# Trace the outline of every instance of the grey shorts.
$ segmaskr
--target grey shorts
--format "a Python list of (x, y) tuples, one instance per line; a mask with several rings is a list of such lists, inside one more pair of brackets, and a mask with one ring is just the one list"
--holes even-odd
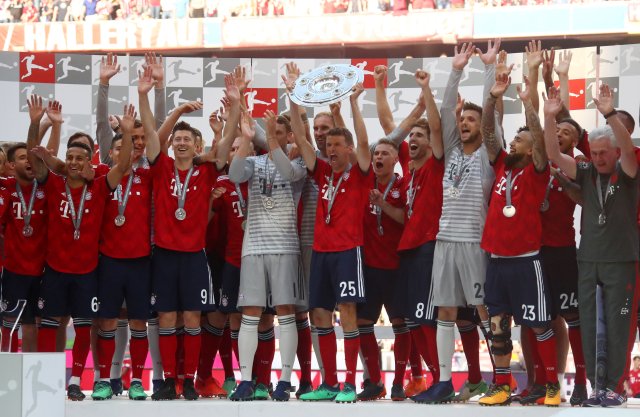
[(263, 255), (249, 255), (241, 257), (240, 282), (237, 307), (249, 306), (270, 307), (285, 305), (298, 305), (305, 302), (307, 297), (302, 295), (301, 289), (302, 285), (302, 277), (300, 261), (300, 256), (296, 254), (267, 254)]
[(484, 301), (484, 286), (488, 261), (488, 255), (480, 247), (480, 243), (455, 242), (437, 241), (435, 247), (432, 277), (434, 285), (434, 304), (437, 306), (452, 307), (456, 306), (483, 305)]
[(309, 310), (309, 285), (311, 273), (312, 246), (301, 246), (301, 259), (302, 275), (299, 301), (296, 307), (296, 312), (298, 313), (305, 312)]

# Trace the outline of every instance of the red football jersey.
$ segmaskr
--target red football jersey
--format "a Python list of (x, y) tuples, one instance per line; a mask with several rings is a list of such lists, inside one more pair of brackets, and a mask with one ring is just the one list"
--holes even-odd
[[(151, 197), (152, 183), (149, 169), (138, 168), (133, 171), (133, 178), (127, 203), (124, 214), (126, 222), (121, 226), (116, 226), (115, 219), (118, 214), (118, 203), (115, 191), (111, 193), (107, 201), (105, 209), (100, 242), (100, 253), (113, 258), (130, 259), (149, 256), (151, 251), (150, 239), (151, 217)], [(120, 185), (123, 195), (126, 190), (130, 176), (126, 175), (122, 180)]]
[[(397, 252), (397, 248), (403, 231), (403, 225), (398, 223), (382, 211), (381, 217), (382, 235), (379, 234), (377, 216), (374, 204), (369, 203), (366, 208), (364, 219), (364, 264), (370, 267), (382, 269), (397, 269), (399, 266), (399, 256)], [(391, 186), (385, 200), (395, 207), (402, 208), (406, 205), (405, 195), (403, 191), (404, 185), (403, 178), (396, 174), (394, 183)], [(378, 189), (383, 195), (386, 190), (388, 184), (383, 185), (379, 184)], [(372, 180), (371, 188), (375, 188), (375, 179)]]
[[(215, 187), (224, 187), (226, 191), (219, 200), (217, 211), (224, 220), (223, 226), (226, 238), (226, 245), (224, 253), (224, 257), (225, 261), (237, 267), (241, 266), (241, 257), (244, 234), (242, 227), (242, 223), (246, 220), (242, 212), (240, 204), (240, 200), (236, 190), (235, 184), (225, 175), (218, 178)], [(240, 184), (240, 189), (246, 205), (248, 202), (248, 182)]]
[(640, 394), (640, 370), (633, 370), (633, 369), (629, 371), (629, 388), (632, 392), (634, 396)]
[(103, 176), (107, 175), (110, 170), (110, 166), (105, 164), (101, 163), (94, 167), (95, 174), (94, 179)]
[(409, 165), (410, 158), (409, 153), (409, 147), (408, 142), (404, 141), (400, 144), (398, 153), (399, 159), (399, 163), (402, 169), (403, 177), (407, 178), (410, 174)]
[(558, 180), (554, 176), (549, 193), (549, 207), (547, 211), (541, 211), (542, 221), (542, 245), (547, 246), (556, 247), (575, 246), (574, 212), (576, 204), (567, 196)]
[(312, 174), (320, 190), (318, 197), (315, 224), (313, 250), (320, 252), (335, 252), (349, 250), (363, 245), (363, 219), (373, 176), (371, 168), (367, 173), (363, 173), (356, 163), (348, 172), (334, 174), (333, 187), (336, 187), (340, 179), (343, 178), (339, 188), (335, 190), (336, 194), (330, 214), (330, 223), (326, 224), (326, 217), (329, 213), (328, 209), (329, 199), (328, 191), (332, 170), (328, 163), (317, 158), (315, 170)]
[[(86, 274), (97, 268), (99, 239), (106, 202), (111, 191), (107, 183), (105, 175), (88, 183), (80, 231), (80, 236), (79, 240), (74, 239), (74, 228), (65, 189), (66, 178), (50, 173), (46, 181), (45, 188), (48, 204), (48, 227), (47, 236), (48, 248), (46, 258), (46, 262), (50, 267), (59, 272), (75, 274)], [(83, 187), (70, 189), (76, 213), (78, 213)]]
[[(439, 229), (439, 220), (441, 215), (443, 198), (442, 182), (444, 174), (444, 158), (439, 160), (431, 156), (423, 166), (404, 179), (404, 186), (403, 193), (406, 198), (404, 230), (398, 247), (399, 251), (415, 248), (429, 241), (435, 240)], [(408, 216), (409, 204), (409, 191), (412, 176), (415, 195), (411, 217)]]
[[(154, 222), (154, 239), (157, 246), (166, 249), (185, 252), (197, 252), (205, 249), (205, 239), (210, 203), (211, 190), (219, 173), (213, 163), (207, 163), (195, 166), (187, 189), (185, 206), (186, 218), (181, 221), (176, 218), (175, 213), (178, 208), (178, 191), (175, 187), (174, 166), (174, 160), (161, 152), (151, 167), (151, 172), (153, 179), (153, 200), (155, 213)], [(180, 183), (184, 184), (188, 171), (179, 171)]]
[[(47, 245), (47, 203), (45, 185), (38, 185), (31, 214), (30, 225), (33, 231), (31, 236), (25, 237), (23, 233), (24, 225), (24, 209), (16, 191), (16, 178), (9, 178), (5, 183), (6, 189), (4, 203), (0, 210), (7, 208), (4, 219), (5, 227), (4, 231), (5, 241), (5, 255), (6, 259), (5, 266), (11, 272), (22, 275), (39, 276), (43, 274)], [(25, 203), (28, 208), (33, 190), (33, 182), (21, 187)]]
[(506, 151), (501, 151), (493, 166), (496, 175), (481, 244), (482, 249), (491, 254), (502, 256), (516, 256), (539, 250), (541, 245), (542, 235), (542, 224), (540, 211), (549, 177), (549, 166), (541, 173), (536, 172), (533, 162), (522, 169), (512, 169), (512, 189), (511, 193), (512, 203), (516, 210), (515, 216), (508, 218), (503, 213), (503, 209), (506, 205), (506, 170), (504, 160), (507, 155)]

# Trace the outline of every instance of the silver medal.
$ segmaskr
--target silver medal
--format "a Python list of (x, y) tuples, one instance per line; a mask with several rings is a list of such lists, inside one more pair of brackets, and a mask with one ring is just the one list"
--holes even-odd
[(549, 202), (546, 198), (541, 204), (540, 211), (542, 212), (546, 212), (549, 208)]
[(265, 208), (265, 209), (270, 210), (274, 208), (275, 204), (274, 199), (271, 197), (263, 197), (263, 204)]
[(607, 221), (606, 215), (603, 213), (601, 213), (598, 217), (598, 224), (602, 226), (606, 224), (606, 219)]
[(124, 225), (126, 220), (125, 216), (123, 215), (117, 215), (114, 220), (115, 225), (118, 227), (120, 227)]
[(25, 225), (22, 232), (24, 237), (31, 237), (33, 234), (33, 227), (30, 225)]
[(515, 206), (511, 205), (510, 205), (503, 207), (503, 215), (508, 218), (509, 218), (513, 217), (516, 213), (516, 209)]
[(80, 230), (75, 229), (77, 230), (74, 231), (74, 240), (79, 240), (80, 238)]
[(460, 191), (457, 187), (453, 186), (449, 188), (449, 195), (450, 197), (455, 199), (459, 198), (460, 192)]
[(177, 220), (182, 221), (186, 218), (187, 214), (184, 208), (178, 208), (175, 212), (175, 216)]

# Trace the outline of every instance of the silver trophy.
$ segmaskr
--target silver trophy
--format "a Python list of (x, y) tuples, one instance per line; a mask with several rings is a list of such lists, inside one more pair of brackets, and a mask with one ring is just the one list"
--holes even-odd
[(359, 82), (363, 82), (364, 78), (364, 72), (360, 69), (354, 66), (345, 64), (335, 64), (322, 66), (300, 76), (296, 82), (293, 92), (290, 95), (292, 101), (299, 105), (310, 107), (326, 106), (343, 100), (353, 93), (353, 87)]

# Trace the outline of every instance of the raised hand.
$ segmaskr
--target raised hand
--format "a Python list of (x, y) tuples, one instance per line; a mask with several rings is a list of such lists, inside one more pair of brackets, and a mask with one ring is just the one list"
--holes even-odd
[(35, 156), (43, 160), (49, 156), (50, 156), (48, 149), (41, 145), (38, 145), (34, 147), (29, 151)]
[(551, 49), (550, 51), (545, 50), (543, 53), (543, 57), (542, 74), (545, 84), (553, 84), (553, 73), (555, 57), (555, 50)]
[(422, 69), (418, 69), (415, 74), (415, 78), (417, 83), (421, 88), (422, 89), (428, 89), (429, 87), (430, 78), (430, 74)]
[(222, 105), (219, 110), (220, 119), (226, 123), (228, 119), (229, 111), (231, 104), (230, 100), (225, 96), (223, 96), (220, 101)]
[(613, 92), (607, 84), (604, 83), (600, 85), (599, 93), (597, 98), (592, 99), (598, 110), (602, 115), (606, 115), (610, 113), (615, 109), (614, 104), (614, 97)]
[(523, 80), (523, 81), (525, 85), (525, 89), (523, 90), (520, 85), (517, 85), (516, 88), (519, 96), (522, 102), (530, 101), (531, 97), (530, 84), (529, 79), (525, 76), (524, 75)]
[(233, 70), (233, 76), (235, 80), (236, 86), (242, 94), (248, 87), (251, 81), (246, 78), (246, 67), (239, 65)]
[(373, 76), (376, 83), (383, 83), (385, 78), (387, 74), (387, 67), (383, 65), (378, 65), (374, 67), (374, 71)]
[[(457, 101), (455, 111), (455, 113), (457, 116), (461, 115), (464, 104), (464, 100), (458, 92), (457, 99)], [(456, 121), (457, 119), (458, 121), (459, 117), (457, 117)]]
[(118, 119), (120, 127), (123, 133), (130, 133), (133, 131), (136, 118), (137, 118), (137, 113), (134, 105), (129, 104), (124, 106), (124, 110), (122, 119)]
[(286, 63), (287, 76), (282, 75), (282, 79), (284, 82), (286, 87), (289, 92), (293, 91), (296, 82), (300, 75), (300, 70), (294, 62)]
[(62, 112), (62, 106), (60, 102), (55, 100), (53, 101), (49, 101), (46, 111), (47, 117), (51, 122), (53, 124), (62, 124), (63, 120), (61, 110)]
[(157, 86), (162, 86), (164, 78), (164, 68), (162, 55), (157, 55), (153, 52), (145, 53), (145, 68), (147, 67), (151, 68), (152, 74), (152, 78), (157, 81)]
[(213, 132), (217, 135), (221, 135), (224, 127), (224, 122), (221, 118), (217, 109), (210, 114), (209, 119), (209, 124)]
[(45, 108), (43, 106), (43, 102), (42, 97), (34, 94), (29, 98), (27, 99), (27, 103), (29, 110), (29, 115), (31, 122), (37, 122), (39, 123), (43, 116), (45, 112)]
[(158, 82), (152, 78), (153, 69), (148, 65), (143, 71), (139, 71), (138, 90), (138, 94), (147, 94)]
[(455, 47), (454, 52), (454, 56), (452, 62), (452, 67), (459, 71), (463, 70), (468, 63), (470, 58), (475, 50), (474, 45), (471, 43), (468, 44), (464, 42), (458, 51), (458, 46)]
[(351, 94), (350, 99), (353, 102), (357, 101), (358, 97), (364, 92), (364, 88), (362, 83), (358, 82), (352, 89), (353, 93)]
[(199, 101), (189, 101), (191, 102), (184, 103), (177, 108), (177, 112), (178, 111), (182, 114), (186, 114), (194, 112), (202, 109), (203, 107), (203, 103)]
[(274, 112), (270, 110), (265, 110), (264, 120), (266, 129), (267, 139), (276, 139), (276, 128), (277, 116)]
[(507, 66), (507, 52), (503, 50), (501, 50), (498, 55), (497, 59), (496, 68), (495, 70), (496, 76), (503, 74), (505, 74), (509, 75), (511, 72), (514, 66), (514, 64)]
[(109, 118), (108, 118), (111, 129), (115, 131), (120, 128), (119, 127), (119, 126), (117, 118), (113, 115), (109, 115)]
[(488, 41), (487, 51), (483, 54), (480, 48), (476, 48), (476, 53), (478, 53), (481, 60), (485, 65), (490, 65), (495, 63), (497, 55), (500, 50), (501, 39), (498, 38), (493, 41), (493, 45), (491, 40)]
[(243, 138), (251, 140), (255, 135), (255, 128), (253, 119), (249, 113), (245, 111), (241, 116), (240, 123), (241, 131)]
[(371, 203), (372, 204), (376, 206), (380, 207), (384, 200), (383, 195), (380, 191), (376, 189), (371, 189), (369, 195), (369, 199)]
[(335, 118), (335, 116), (339, 116), (341, 111), (341, 102), (335, 102), (337, 103), (331, 103), (329, 106), (330, 112)]
[(572, 57), (572, 52), (568, 50), (559, 53), (559, 59), (558, 63), (554, 68), (555, 72), (560, 76), (564, 75), (568, 77), (569, 70)]
[(528, 67), (530, 71), (537, 71), (543, 61), (543, 51), (541, 45), (541, 40), (536, 41), (530, 41), (526, 47), (525, 45), (525, 50)]
[(217, 187), (215, 188), (214, 188), (211, 195), (211, 199), (212, 201), (221, 197), (226, 192), (226, 188), (224, 187)]
[(95, 171), (92, 166), (91, 161), (87, 161), (84, 165), (82, 171), (80, 172), (80, 176), (87, 181), (92, 181), (95, 177)]
[(511, 77), (507, 74), (503, 74), (499, 75), (496, 75), (496, 80), (493, 86), (490, 91), (490, 94), (495, 97), (500, 97), (504, 94), (511, 83)]
[(560, 91), (555, 87), (551, 87), (548, 92), (548, 97), (543, 93), (544, 106), (544, 110), (545, 118), (550, 117), (555, 118), (556, 115), (559, 114), (562, 109), (563, 105), (562, 101), (560, 97)]
[(225, 84), (225, 88), (224, 92), (225, 96), (231, 104), (239, 103), (241, 98), (241, 94), (236, 83), (234, 76), (230, 74), (226, 74), (224, 78)]
[(109, 52), (105, 58), (104, 55), (101, 59), (99, 73), (100, 84), (104, 85), (108, 85), (111, 78), (120, 72), (120, 66), (117, 61), (117, 55)]

